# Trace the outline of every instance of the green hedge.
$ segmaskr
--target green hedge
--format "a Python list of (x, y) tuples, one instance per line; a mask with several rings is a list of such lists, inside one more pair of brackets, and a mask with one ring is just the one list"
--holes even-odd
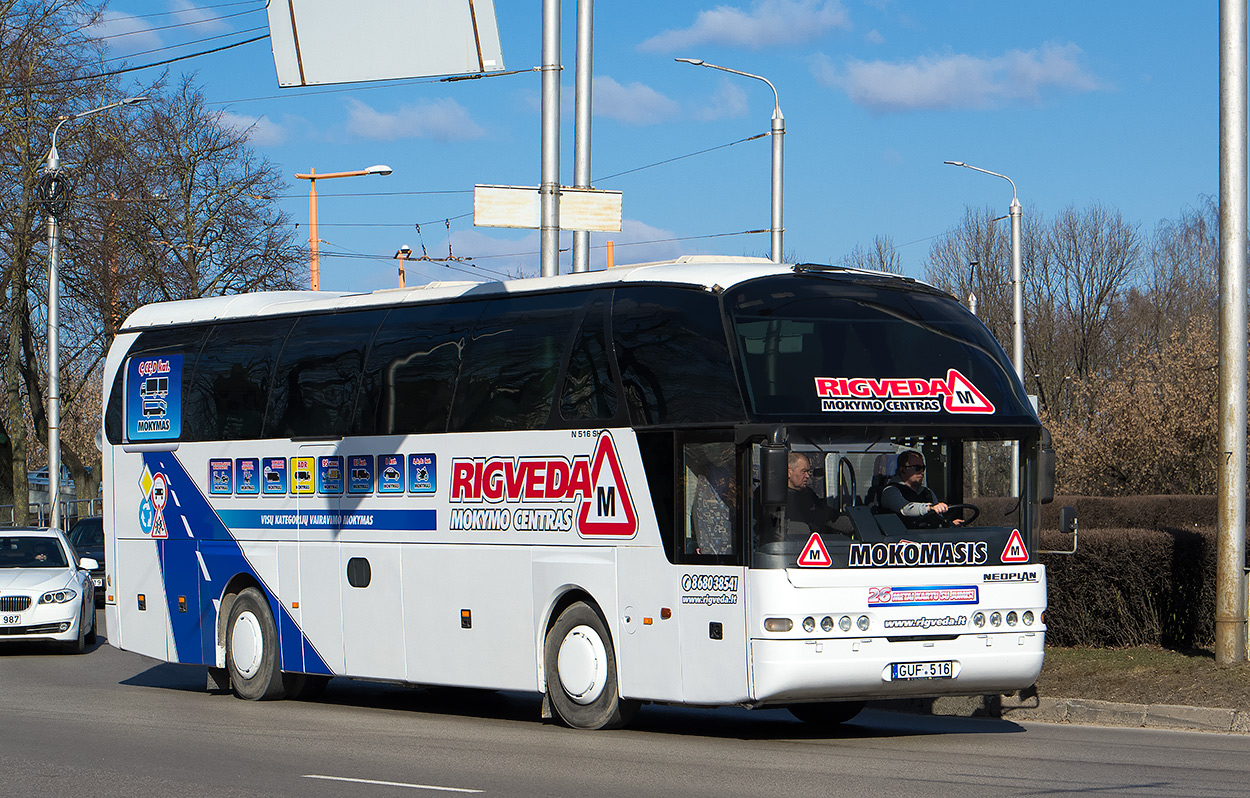
[(1150, 644), (1183, 649), (1213, 647), (1216, 567), (1216, 496), (1077, 497), (1061, 496), (1042, 509), (1042, 549), (1070, 549), (1071, 536), (1058, 532), (1059, 510), (1066, 505), (1077, 508), (1080, 547), (1075, 555), (1041, 555), (1049, 576), (1048, 641), (1052, 645), (1108, 647)]

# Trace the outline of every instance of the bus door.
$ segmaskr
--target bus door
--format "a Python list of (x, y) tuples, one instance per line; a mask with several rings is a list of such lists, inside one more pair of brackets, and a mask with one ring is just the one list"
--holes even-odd
[(703, 442), (690, 440), (680, 443), (681, 512), (678, 525), (679, 566), (676, 572), (679, 590), (678, 623), (683, 694), (683, 701), (691, 703), (723, 703), (747, 698), (745, 550), (741, 516), (740, 469), (732, 441)]
[[(413, 480), (430, 480), (427, 465), (424, 474), (416, 474), (424, 468), (418, 457), (401, 454), (383, 454), (375, 458), (378, 496), (360, 501), (356, 495), (345, 496), (341, 503), (343, 522), (339, 535), (339, 556), (337, 578), (342, 609), (342, 634), (345, 672), (354, 676), (383, 679), (403, 680), (407, 677), (404, 636), (402, 577), (402, 543), (394, 538), (402, 533), (381, 528), (389, 525), (377, 522), (385, 515), (404, 509), (408, 500), (406, 492), (414, 488)], [(347, 464), (359, 459), (350, 452), (343, 452)], [(374, 508), (361, 504), (368, 501), (377, 502)]]
[[(279, 565), (284, 584), (288, 575), (295, 574), (293, 590), (282, 589), (288, 607), (296, 600), (300, 608), (291, 610), (293, 617), (332, 672), (339, 674), (345, 673), (343, 630), (347, 623), (343, 615), (339, 585), (343, 578), (340, 562), (340, 525), (338, 521), (343, 481), (343, 467), (340, 462), (336, 475), (334, 461), (343, 459), (331, 444), (307, 444), (299, 446), (296, 456), (291, 459), (287, 476), (299, 520), (297, 543), (279, 544)], [(284, 640), (284, 654), (289, 650)]]

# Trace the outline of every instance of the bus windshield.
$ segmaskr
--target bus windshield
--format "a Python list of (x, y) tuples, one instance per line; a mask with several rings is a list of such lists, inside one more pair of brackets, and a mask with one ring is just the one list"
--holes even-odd
[[(763, 507), (757, 490), (751, 493), (749, 515), (754, 520), (752, 565), (767, 568), (998, 565), (1028, 560), (1029, 520), (1018, 497), (1021, 480), (1012, 478), (1013, 451), (1022, 442), (1005, 436), (955, 437), (945, 436), (837, 437), (810, 433), (792, 434), (787, 462), (787, 500), (785, 506)], [(758, 475), (759, 445), (753, 449), (754, 471)]]

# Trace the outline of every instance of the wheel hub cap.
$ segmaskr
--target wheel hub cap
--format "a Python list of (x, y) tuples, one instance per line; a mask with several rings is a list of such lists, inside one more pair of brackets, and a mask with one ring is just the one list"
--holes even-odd
[(562, 687), (572, 700), (581, 705), (591, 704), (602, 694), (608, 678), (608, 667), (606, 650), (598, 634), (591, 627), (580, 625), (571, 630), (561, 643), (557, 661), (558, 674)]

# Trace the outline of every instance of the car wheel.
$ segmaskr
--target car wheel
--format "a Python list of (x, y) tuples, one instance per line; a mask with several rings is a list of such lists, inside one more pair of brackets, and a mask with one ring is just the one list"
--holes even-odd
[(87, 608), (86, 611), (90, 619), (90, 628), (85, 637), (85, 645), (96, 645), (98, 638), (98, 624), (93, 601)]
[(87, 617), (84, 603), (83, 607), (80, 611), (80, 616), (77, 626), (77, 635), (75, 639), (62, 643), (62, 652), (70, 654), (81, 654), (85, 653), (86, 647), (86, 635)]
[(231, 606), (227, 627), (226, 656), (231, 685), (236, 696), (249, 700), (283, 699), (287, 688), (280, 670), (277, 629), (268, 602), (262, 592), (255, 588), (247, 588), (240, 592)]
[(545, 642), (545, 669), (548, 694), (555, 712), (570, 727), (582, 729), (620, 728), (629, 722), (638, 709), (638, 702), (623, 700), (619, 697), (615, 657), (612, 639), (598, 613), (584, 602), (577, 602), (565, 609), (547, 634)]

